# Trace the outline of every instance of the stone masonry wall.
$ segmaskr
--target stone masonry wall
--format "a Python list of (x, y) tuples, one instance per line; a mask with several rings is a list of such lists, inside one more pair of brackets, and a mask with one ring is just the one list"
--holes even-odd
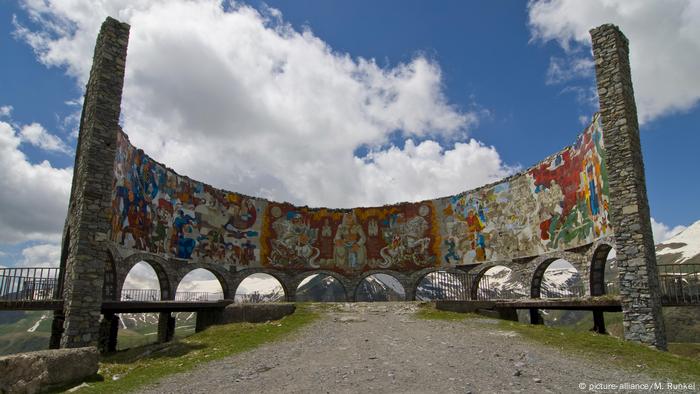
[(93, 346), (97, 345), (102, 297), (102, 290), (105, 265), (109, 258), (108, 249), (106, 245), (109, 228), (111, 190), (113, 181), (113, 168), (123, 83), (129, 26), (109, 17), (101, 28), (96, 44), (90, 77), (87, 85), (80, 125), (80, 129), (70, 202), (64, 235), (63, 266), (65, 270), (64, 311), (65, 318), (60, 347), (72, 347)]
[(616, 26), (607, 24), (590, 30), (595, 61), (597, 85), (602, 119), (605, 132), (611, 198), (610, 217), (614, 231), (619, 272), (620, 294), (623, 311), (624, 334), (626, 339), (652, 345), (661, 349), (667, 348), (661, 308), (655, 251), (651, 227), (638, 123), (630, 70), (628, 40)]

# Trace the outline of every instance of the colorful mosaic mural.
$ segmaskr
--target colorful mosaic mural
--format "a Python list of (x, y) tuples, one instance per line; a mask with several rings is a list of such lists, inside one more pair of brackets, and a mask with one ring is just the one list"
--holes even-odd
[(478, 262), (508, 260), (518, 257), (533, 256), (556, 250), (562, 250), (588, 244), (610, 232), (608, 217), (608, 185), (603, 137), (599, 116), (595, 115), (592, 122), (578, 138), (575, 144), (552, 156), (523, 173), (496, 184), (435, 201), (441, 213), (441, 232), (443, 236), (443, 259), (446, 264), (466, 264)]
[(243, 267), (268, 267), (292, 271), (323, 269), (349, 274), (375, 269), (411, 271), (434, 266), (449, 266), (538, 255), (545, 252), (585, 245), (610, 232), (608, 221), (608, 189), (603, 137), (599, 117), (595, 116), (591, 124), (578, 138), (575, 144), (522, 173), (493, 185), (436, 200), (351, 210), (315, 209), (268, 201), (221, 190), (179, 175), (153, 160), (130, 144), (125, 134), (119, 133), (112, 207), (112, 241), (124, 248), (142, 250), (163, 255)]

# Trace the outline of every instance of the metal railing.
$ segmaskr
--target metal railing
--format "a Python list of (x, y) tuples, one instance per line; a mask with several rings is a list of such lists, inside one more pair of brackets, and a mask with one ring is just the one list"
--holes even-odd
[(207, 301), (214, 301), (223, 299), (223, 292), (206, 292), (178, 291), (175, 295), (175, 300), (178, 301), (194, 302)]
[[(161, 294), (159, 289), (123, 289), (121, 295), (121, 301), (138, 301), (142, 302), (165, 301), (161, 299)], [(175, 295), (175, 301), (186, 302), (193, 302), (214, 301), (223, 299), (223, 293), (219, 292), (204, 292), (182, 291), (178, 291)]]
[(662, 303), (666, 304), (681, 305), (693, 305), (700, 304), (700, 264), (658, 264), (659, 280)]
[(62, 284), (60, 278), (60, 268), (38, 268), (0, 268), (0, 300), (5, 301), (41, 301), (60, 300), (62, 297)]
[(426, 275), (419, 285), (416, 292), (416, 298), (422, 300), (469, 300), (471, 284), (475, 276), (467, 273), (460, 273), (441, 271), (436, 271)]
[(160, 290), (156, 289), (123, 289), (121, 293), (121, 301), (161, 301)]
[(543, 281), (540, 288), (540, 298), (578, 298), (586, 296), (586, 290), (582, 283), (578, 283), (573, 285), (567, 285), (561, 288), (551, 285)]
[(483, 301), (492, 300), (517, 299), (526, 298), (528, 294), (525, 294), (524, 290), (513, 288), (504, 287), (502, 282), (498, 281), (492, 281), (489, 276), (483, 275), (477, 284), (477, 300)]
[(277, 302), (281, 302), (285, 301), (285, 294), (280, 291), (275, 292), (261, 293), (256, 291), (249, 293), (239, 293), (235, 294), (234, 299), (235, 303), (256, 303)]

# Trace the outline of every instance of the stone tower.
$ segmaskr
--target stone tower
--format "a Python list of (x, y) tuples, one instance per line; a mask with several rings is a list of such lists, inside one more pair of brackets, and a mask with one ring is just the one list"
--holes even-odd
[(61, 264), (64, 286), (63, 298), (64, 304), (63, 311), (55, 312), (52, 336), (52, 347), (56, 346), (59, 339), (61, 347), (95, 346), (98, 340), (99, 322), (101, 314), (102, 294), (105, 266), (109, 258), (107, 242), (110, 225), (110, 212), (115, 146), (119, 124), (120, 110), (129, 32), (129, 25), (108, 17), (102, 25), (95, 47), (92, 67), (84, 98), (68, 214), (64, 228)]
[(654, 242), (652, 233), (637, 115), (630, 69), (628, 40), (616, 25), (606, 24), (590, 30), (596, 70), (597, 87), (606, 145), (610, 186), (610, 216), (614, 232), (619, 273), (620, 296), (623, 312), (624, 335), (626, 339), (644, 343), (662, 349), (666, 349), (666, 339), (662, 311)]

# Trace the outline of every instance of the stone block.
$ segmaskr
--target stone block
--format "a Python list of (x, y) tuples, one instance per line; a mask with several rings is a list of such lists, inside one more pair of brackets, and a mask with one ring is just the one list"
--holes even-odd
[(60, 349), (22, 353), (14, 355), (0, 357), (0, 393), (36, 393), (49, 391), (70, 384), (79, 382), (97, 373), (99, 357), (96, 347), (85, 347), (84, 348)]

